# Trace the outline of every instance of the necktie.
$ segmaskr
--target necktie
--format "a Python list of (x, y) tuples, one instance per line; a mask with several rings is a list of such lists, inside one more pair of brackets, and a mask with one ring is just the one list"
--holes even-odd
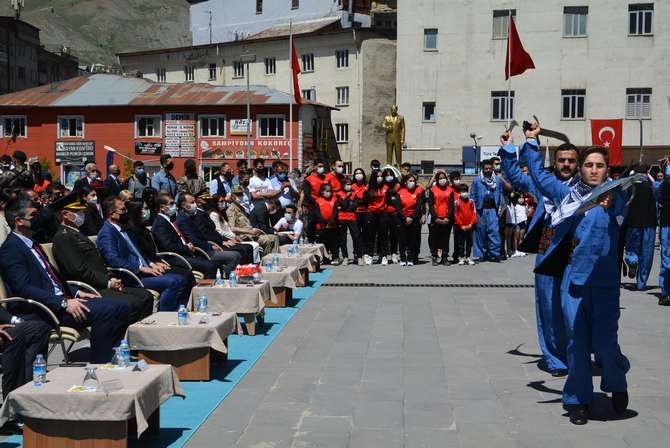
[(190, 242), (187, 236), (184, 234), (176, 223), (177, 222), (171, 222), (171, 223), (173, 227), (180, 237), (184, 243), (184, 244), (188, 244)]
[(144, 267), (149, 266), (146, 259), (143, 256), (139, 251), (125, 231), (121, 231), (121, 234), (125, 240), (131, 250), (138, 258), (140, 263), (140, 267)]
[(62, 283), (49, 261), (47, 257), (43, 252), (41, 248), (38, 244), (33, 243), (32, 249), (34, 249), (40, 258), (46, 269), (47, 273), (51, 280), (63, 293), (65, 297), (69, 299), (72, 298), (68, 287)]

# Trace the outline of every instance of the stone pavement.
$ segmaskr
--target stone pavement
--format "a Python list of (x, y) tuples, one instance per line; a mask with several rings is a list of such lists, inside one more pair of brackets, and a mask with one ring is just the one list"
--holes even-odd
[[(606, 396), (598, 393), (591, 422), (582, 428), (570, 425), (559, 401), (564, 379), (555, 379), (538, 368), (539, 350), (536, 343), (533, 293), (531, 272), (533, 256), (498, 264), (488, 263), (473, 267), (434, 267), (427, 265), (405, 268), (399, 266), (337, 267), (327, 286), (321, 288), (293, 319), (248, 374), (189, 441), (188, 447), (561, 447), (670, 447), (670, 387), (664, 380), (670, 377), (669, 321), (670, 308), (658, 307), (653, 292), (632, 292), (622, 289), (620, 344), (633, 365), (629, 374), (630, 410), (616, 421)], [(364, 282), (421, 285), (438, 283), (479, 285), (474, 287), (348, 287), (343, 284)], [(658, 285), (656, 265), (649, 284)]]

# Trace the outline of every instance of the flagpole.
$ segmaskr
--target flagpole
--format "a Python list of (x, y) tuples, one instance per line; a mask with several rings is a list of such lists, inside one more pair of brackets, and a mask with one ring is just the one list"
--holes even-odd
[(292, 19), (289, 19), (289, 53), (288, 58), (290, 70), (291, 75), (289, 79), (290, 87), (290, 101), (289, 124), (289, 172), (292, 172), (293, 168), (293, 109), (295, 96), (293, 79), (294, 75), (293, 58), (292, 50), (293, 48), (292, 25)]
[(509, 13), (507, 47), (507, 64), (508, 84), (507, 107), (507, 113), (508, 117), (507, 124), (507, 128), (509, 129), (511, 122), (511, 107), (512, 102), (511, 97), (511, 91), (512, 87), (511, 85), (512, 81), (511, 70), (511, 56), (512, 58), (511, 49), (511, 31), (512, 11), (510, 8)]

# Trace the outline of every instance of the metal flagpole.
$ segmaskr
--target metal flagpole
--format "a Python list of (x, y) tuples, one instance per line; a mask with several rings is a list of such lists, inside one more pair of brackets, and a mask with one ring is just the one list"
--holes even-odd
[(289, 172), (292, 172), (293, 168), (293, 111), (295, 95), (294, 88), (293, 77), (295, 77), (293, 63), (293, 49), (292, 26), (292, 18), (289, 21), (289, 57), (290, 75), (289, 79), (290, 87), (290, 101), (289, 124)]
[(507, 62), (508, 85), (507, 106), (507, 113), (508, 117), (507, 122), (507, 128), (509, 129), (511, 122), (512, 117), (511, 110), (512, 99), (511, 98), (511, 84), (512, 80), (511, 67), (511, 60), (512, 56), (511, 51), (511, 33), (512, 9), (509, 10), (508, 23)]

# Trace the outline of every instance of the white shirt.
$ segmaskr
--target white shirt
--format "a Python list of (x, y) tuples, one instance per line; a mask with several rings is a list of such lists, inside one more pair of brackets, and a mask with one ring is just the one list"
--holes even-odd
[[(293, 179), (287, 177), (288, 182), (289, 180), (290, 187), (283, 188), (281, 195), (278, 198), (283, 209), (294, 202), (294, 201), (291, 189), (292, 190), (297, 193), (298, 191), (297, 187)], [(282, 182), (276, 176), (270, 177), (271, 189), (275, 191), (280, 191)]]
[(282, 232), (292, 231), (295, 237), (299, 237), (301, 235), (303, 227), (303, 223), (300, 219), (296, 219), (291, 223), (288, 222), (285, 217), (283, 217), (275, 224), (274, 229), (279, 232), (284, 231)]
[(254, 176), (250, 178), (248, 189), (250, 193), (255, 193), (257, 192), (262, 193), (266, 193), (269, 191), (273, 190), (271, 181), (267, 178), (263, 179), (257, 176)]

